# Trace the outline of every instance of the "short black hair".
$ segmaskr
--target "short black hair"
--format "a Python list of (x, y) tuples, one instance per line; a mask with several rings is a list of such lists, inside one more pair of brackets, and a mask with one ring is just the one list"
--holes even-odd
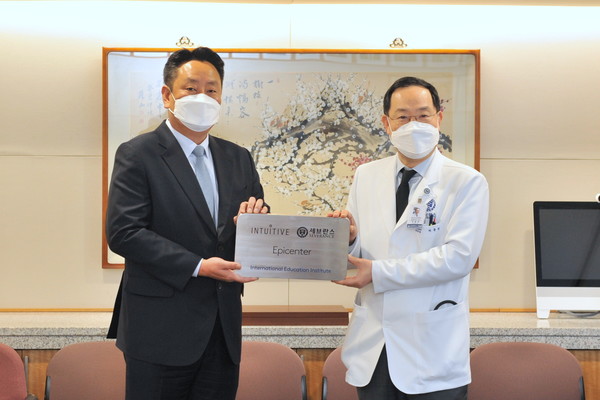
[(414, 77), (404, 77), (395, 81), (390, 87), (385, 94), (383, 102), (383, 110), (385, 115), (388, 115), (391, 104), (391, 96), (397, 89), (402, 88), (413, 86), (418, 86), (422, 87), (426, 89), (430, 92), (433, 102), (434, 107), (438, 113), (441, 109), (441, 103), (440, 98), (436, 89), (433, 85), (422, 79)]
[(224, 63), (220, 56), (210, 48), (204, 47), (199, 47), (191, 50), (185, 49), (179, 50), (171, 54), (166, 63), (163, 72), (163, 76), (164, 84), (172, 90), (172, 85), (177, 76), (179, 67), (188, 62), (194, 60), (208, 62), (214, 66), (220, 77), (222, 86), (224, 77)]

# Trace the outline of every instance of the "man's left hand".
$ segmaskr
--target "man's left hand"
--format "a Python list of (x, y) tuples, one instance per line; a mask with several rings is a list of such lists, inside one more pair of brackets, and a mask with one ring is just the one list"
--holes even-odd
[(333, 281), (334, 283), (346, 286), (357, 288), (362, 288), (368, 284), (372, 282), (372, 260), (364, 259), (348, 255), (348, 261), (357, 268), (357, 274), (354, 276), (349, 276), (342, 280), (337, 281)]

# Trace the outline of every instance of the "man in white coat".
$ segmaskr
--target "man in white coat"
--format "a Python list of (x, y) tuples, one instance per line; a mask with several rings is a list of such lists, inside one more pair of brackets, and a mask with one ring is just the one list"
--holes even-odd
[(393, 145), (398, 149), (397, 155), (362, 165), (356, 171), (349, 198), (347, 209), (333, 212), (328, 216), (347, 218), (351, 221), (349, 262), (357, 268), (357, 274), (335, 283), (359, 288), (352, 317), (343, 346), (342, 358), (348, 370), (345, 380), (356, 387), (361, 400), (403, 399), (440, 400), (466, 399), (470, 380), (469, 353), (469, 312), (468, 299), (469, 275), (480, 253), (487, 225), (489, 198), (487, 181), (477, 170), (446, 158), (438, 151), (439, 129), (443, 114), (438, 93), (432, 85), (420, 78), (406, 77), (396, 81), (385, 94), (382, 121)]

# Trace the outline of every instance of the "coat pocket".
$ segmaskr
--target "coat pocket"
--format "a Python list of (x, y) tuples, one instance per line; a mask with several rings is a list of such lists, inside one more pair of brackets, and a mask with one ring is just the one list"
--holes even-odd
[(469, 375), (469, 353), (470, 339), (468, 310), (466, 302), (444, 307), (437, 310), (416, 314), (414, 338), (418, 343), (417, 347), (421, 358), (418, 364), (422, 372), (421, 376), (426, 380), (430, 379), (434, 382), (441, 380), (450, 381), (463, 378)]
[(169, 286), (155, 279), (136, 277), (129, 277), (125, 286), (125, 291), (133, 294), (150, 297), (169, 297), (173, 296), (174, 290)]

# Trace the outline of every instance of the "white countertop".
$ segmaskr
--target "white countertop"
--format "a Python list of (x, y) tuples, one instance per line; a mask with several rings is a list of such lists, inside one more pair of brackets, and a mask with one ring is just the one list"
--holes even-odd
[[(476, 347), (484, 343), (506, 341), (523, 341), (552, 343), (570, 349), (600, 349), (600, 315), (587, 318), (581, 318), (561, 313), (552, 313), (548, 319), (538, 319), (535, 313), (503, 312), (473, 312), (471, 316), (471, 347)], [(112, 314), (108, 312), (0, 312), (0, 341), (18, 349), (58, 349), (72, 343), (87, 341), (104, 340)], [(341, 344), (346, 330), (346, 326), (242, 326), (243, 340), (271, 341), (283, 344), (293, 348), (334, 348)]]

